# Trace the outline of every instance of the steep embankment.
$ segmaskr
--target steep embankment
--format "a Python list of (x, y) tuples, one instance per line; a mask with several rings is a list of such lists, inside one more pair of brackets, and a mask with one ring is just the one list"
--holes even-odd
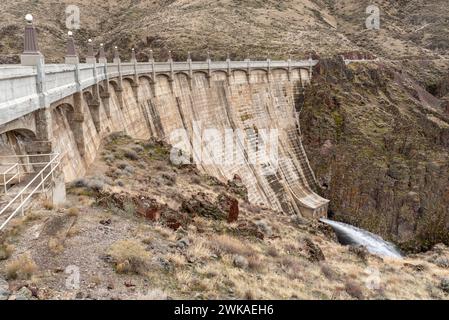
[(384, 259), (369, 254), (363, 248), (339, 246), (330, 228), (315, 221), (309, 222), (294, 216), (247, 203), (245, 188), (237, 178), (227, 182), (203, 174), (193, 166), (175, 166), (169, 161), (171, 147), (157, 140), (134, 140), (126, 136), (114, 134), (101, 146), (100, 155), (84, 177), (69, 185), (67, 202), (64, 207), (54, 208), (47, 203), (37, 205), (24, 217), (17, 218), (0, 238), (0, 298), (21, 299), (294, 299), (447, 299), (449, 290), (448, 268), (449, 249), (439, 244), (433, 251), (400, 260)]
[(312, 86), (307, 90), (305, 104), (300, 118), (307, 152), (318, 179), (324, 188), (323, 194), (331, 200), (331, 210), (337, 218), (365, 228), (400, 243), (405, 248), (415, 250), (428, 249), (432, 244), (443, 241), (449, 243), (449, 116), (443, 107), (443, 102), (429, 93), (411, 78), (409, 74), (382, 63), (344, 65), (341, 60), (322, 60)]

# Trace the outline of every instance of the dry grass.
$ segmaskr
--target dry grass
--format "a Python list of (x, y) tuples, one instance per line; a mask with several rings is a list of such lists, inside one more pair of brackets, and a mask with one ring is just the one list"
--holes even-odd
[(167, 300), (168, 297), (166, 293), (163, 291), (159, 289), (150, 289), (146, 294), (142, 294), (137, 297), (138, 300)]
[[(436, 266), (430, 256), (400, 261), (381, 260), (368, 255), (365, 262), (358, 256), (358, 252), (339, 245), (325, 236), (312, 225), (304, 229), (292, 226), (289, 217), (265, 209), (252, 212), (242, 205), (238, 223), (231, 224), (203, 217), (194, 217), (188, 226), (174, 231), (164, 226), (164, 221), (152, 222), (141, 219), (124, 219), (124, 214), (114, 215), (88, 203), (82, 204), (77, 195), (72, 194), (70, 204), (60, 213), (69, 215), (69, 206), (76, 206), (83, 213), (77, 216), (76, 226), (82, 230), (82, 236), (70, 240), (70, 243), (86, 243), (86, 248), (71, 245), (64, 248), (65, 254), (52, 256), (49, 260), (63, 264), (69, 255), (89, 255), (95, 260), (106, 255), (116, 272), (110, 266), (88, 262), (81, 267), (88, 269), (86, 280), (93, 298), (104, 298), (105, 285), (118, 290), (106, 291), (121, 299), (165, 299), (169, 297), (175, 299), (348, 299), (447, 298), (447, 294), (440, 288), (441, 279), (447, 276), (447, 269)], [(136, 183), (126, 180), (127, 186), (119, 191), (140, 195), (144, 190), (174, 210), (180, 205), (179, 201), (169, 202), (164, 183), (158, 188), (136, 179)], [(190, 186), (191, 176), (179, 170), (177, 177), (181, 196), (188, 198), (200, 189), (212, 194), (214, 190), (206, 186)], [(275, 237), (261, 239), (247, 238), (239, 233), (240, 225), (258, 221), (258, 228), (268, 234), (272, 233)], [(318, 244), (326, 257), (325, 261), (315, 263), (308, 261), (306, 247), (301, 239), (307, 238)], [(381, 275), (380, 289), (372, 289), (364, 285), (369, 276), (367, 267), (378, 269)], [(29, 225), (19, 218), (15, 229), (22, 230), (19, 236), (25, 235)], [(16, 243), (18, 237), (7, 239), (17, 247), (16, 251), (23, 252), (23, 244)], [(108, 228), (97, 228), (99, 221), (108, 219), (112, 221)], [(157, 164), (148, 164), (148, 176), (161, 176), (152, 170)], [(53, 251), (58, 252), (59, 238), (43, 240), (54, 241), (49, 247), (54, 247)], [(185, 238), (189, 240), (189, 245), (178, 247), (178, 241)], [(425, 265), (424, 271), (411, 267), (406, 264)], [(52, 215), (51, 211), (41, 210), (44, 215)], [(236, 257), (240, 257), (242, 264), (236, 265)], [(95, 239), (100, 243), (91, 244), (89, 239)], [(124, 284), (128, 289), (121, 291)], [(136, 170), (141, 172), (136, 162)], [(139, 153), (143, 160), (145, 155)], [(94, 174), (102, 174), (96, 170)], [(123, 239), (112, 244), (117, 239)]]
[(221, 235), (215, 236), (211, 239), (211, 247), (216, 253), (221, 255), (224, 254), (250, 256), (254, 255), (255, 253), (254, 249), (249, 246), (250, 245), (244, 243), (238, 239), (227, 235)]
[(326, 278), (327, 279), (333, 281), (337, 280), (338, 279), (338, 275), (329, 265), (323, 264), (321, 266), (321, 271)]
[(181, 254), (177, 253), (170, 253), (165, 256), (170, 263), (177, 268), (184, 267), (187, 263), (185, 256)]
[(5, 260), (9, 258), (13, 252), (14, 251), (14, 247), (11, 245), (4, 243), (2, 244), (0, 244), (0, 260)]
[(37, 271), (37, 266), (36, 264), (29, 254), (23, 254), (10, 262), (6, 264), (5, 271), (6, 271), (6, 275), (8, 279), (16, 279), (25, 280), (30, 279), (33, 274)]
[(77, 217), (78, 216), (80, 211), (79, 212), (79, 208), (75, 207), (72, 207), (67, 210), (67, 215), (69, 216), (73, 216)]
[(150, 255), (140, 243), (134, 240), (121, 240), (114, 243), (110, 248), (108, 253), (112, 258), (115, 264), (115, 270), (119, 273), (127, 273), (144, 274), (146, 271), (149, 264)]
[(172, 229), (166, 227), (159, 224), (155, 224), (157, 225), (154, 225), (153, 230), (160, 234), (163, 237), (170, 240), (174, 240), (175, 238), (175, 234)]
[(268, 247), (266, 252), (268, 256), (273, 257), (278, 257), (279, 255), (279, 249), (274, 246), (269, 246), (271, 247)]
[(252, 256), (248, 257), (248, 267), (251, 271), (261, 273), (265, 270), (265, 261), (259, 256)]
[(186, 255), (192, 259), (202, 260), (210, 258), (212, 256), (212, 252), (209, 248), (208, 243), (204, 240), (200, 238), (197, 238), (192, 245), (188, 247)]
[(42, 207), (49, 211), (53, 210), (55, 208), (53, 202), (49, 199), (45, 199), (42, 203)]
[(60, 237), (51, 237), (48, 241), (48, 247), (49, 251), (53, 254), (59, 254), (63, 252), (64, 250), (64, 239)]
[(78, 235), (82, 232), (81, 231), (80, 227), (76, 224), (72, 226), (67, 233), (67, 237), (70, 238)]
[(356, 282), (352, 280), (350, 280), (346, 282), (345, 287), (345, 291), (352, 297), (360, 300), (363, 299), (364, 299), (364, 295), (362, 287)]

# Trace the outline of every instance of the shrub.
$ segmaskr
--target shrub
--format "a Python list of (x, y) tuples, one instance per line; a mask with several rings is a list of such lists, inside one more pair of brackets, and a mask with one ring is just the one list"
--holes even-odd
[(234, 266), (238, 268), (244, 269), (248, 267), (248, 260), (244, 257), (240, 255), (238, 255), (234, 257), (233, 262)]
[(365, 298), (364, 297), (363, 291), (359, 284), (354, 281), (350, 280), (346, 282), (345, 287), (345, 291), (352, 297), (360, 300)]
[(131, 200), (124, 201), (123, 208), (126, 214), (130, 216), (134, 216), (136, 212), (136, 208), (134, 204)]
[(366, 263), (368, 258), (369, 253), (368, 252), (366, 248), (362, 246), (352, 245), (350, 245), (348, 249), (349, 251), (350, 252), (354, 254), (361, 260)]
[(143, 246), (138, 242), (134, 240), (121, 240), (116, 242), (111, 246), (109, 250), (109, 254), (114, 262), (116, 272), (121, 273), (127, 273), (144, 274), (148, 268), (150, 256)]
[(88, 185), (88, 184), (87, 180), (83, 178), (78, 178), (80, 179), (77, 179), (71, 183), (71, 186), (76, 188), (80, 188), (87, 187)]
[(48, 242), (48, 247), (51, 253), (56, 254), (57, 254), (61, 253), (64, 249), (63, 241), (61, 238), (57, 237), (51, 237)]
[(331, 267), (326, 264), (322, 264), (321, 267), (321, 271), (325, 277), (329, 280), (333, 280), (334, 281), (338, 279), (338, 275)]
[(195, 176), (191, 178), (191, 183), (196, 185), (200, 185), (201, 183), (201, 179), (199, 177)]
[(112, 163), (115, 159), (115, 156), (112, 154), (108, 154), (103, 156), (104, 161), (108, 163)]
[(124, 151), (124, 156), (129, 159), (135, 161), (139, 159), (139, 157), (137, 153), (133, 150), (130, 150), (128, 149)]
[(79, 209), (76, 207), (72, 207), (68, 209), (67, 214), (69, 216), (78, 216), (79, 214)]
[(272, 235), (272, 229), (271, 227), (266, 221), (262, 220), (260, 221), (258, 221), (255, 223), (258, 228), (264, 235), (268, 236), (268, 237)]
[(176, 175), (173, 174), (169, 174), (165, 173), (161, 175), (163, 176), (162, 177), (165, 181), (166, 185), (171, 186), (175, 185), (176, 183)]
[(78, 188), (87, 188), (91, 189), (95, 191), (100, 191), (103, 189), (106, 182), (107, 178), (103, 176), (97, 176), (88, 179), (84, 179), (82, 178), (78, 179), (71, 183), (71, 187)]
[(279, 256), (279, 252), (277, 248), (273, 246), (269, 247), (268, 247), (267, 251), (267, 255), (271, 256), (272, 257), (277, 257)]
[(47, 199), (46, 198), (43, 202), (43, 204), (42, 204), (45, 209), (50, 211), (54, 209), (54, 206), (51, 200)]
[(123, 170), (127, 167), (127, 163), (125, 162), (119, 162), (117, 165), (118, 168), (122, 170)]
[(159, 289), (152, 289), (147, 292), (147, 294), (143, 295), (141, 295), (137, 298), (140, 300), (167, 300), (168, 298), (167, 294), (161, 290)]
[(142, 146), (138, 145), (134, 145), (133, 147), (132, 145), (132, 150), (138, 153), (143, 152), (144, 150), (144, 149)]
[(14, 260), (10, 262), (6, 265), (6, 275), (8, 279), (18, 279), (25, 280), (30, 279), (32, 275), (37, 271), (37, 267), (33, 259), (27, 254), (23, 254)]
[(248, 268), (253, 271), (260, 272), (264, 270), (265, 266), (261, 258), (257, 256), (250, 256), (252, 257), (248, 257)]
[(228, 254), (246, 256), (250, 256), (254, 254), (254, 251), (247, 245), (246, 245), (239, 240), (235, 238), (225, 235), (220, 235), (213, 238), (211, 246), (214, 251), (218, 254)]
[(8, 259), (11, 255), (13, 251), (14, 247), (5, 243), (1, 244), (0, 245), (0, 260), (4, 260)]
[(118, 168), (130, 174), (133, 174), (135, 170), (134, 171), (134, 167), (129, 165), (125, 162), (121, 162), (118, 164)]
[(100, 191), (104, 188), (105, 182), (102, 178), (98, 177), (93, 177), (95, 178), (90, 179), (88, 183), (88, 187), (91, 189), (96, 191)]

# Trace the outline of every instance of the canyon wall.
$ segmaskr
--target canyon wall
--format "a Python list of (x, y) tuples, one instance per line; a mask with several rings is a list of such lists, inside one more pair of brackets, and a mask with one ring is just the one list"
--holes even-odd
[(322, 59), (316, 69), (312, 85), (308, 87), (303, 111), (300, 118), (304, 144), (317, 179), (323, 188), (323, 195), (330, 200), (330, 211), (332, 218), (361, 227), (396, 242), (405, 250), (417, 251), (430, 249), (437, 242), (449, 243), (449, 119), (440, 100), (430, 94), (408, 74), (386, 63), (352, 64), (347, 66), (339, 59)]

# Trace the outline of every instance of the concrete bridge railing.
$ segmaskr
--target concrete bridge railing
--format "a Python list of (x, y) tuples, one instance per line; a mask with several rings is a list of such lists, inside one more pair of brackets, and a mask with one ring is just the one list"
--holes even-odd
[(157, 74), (166, 74), (171, 81), (176, 73), (185, 73), (190, 79), (195, 72), (204, 72), (209, 76), (216, 71), (224, 71), (229, 78), (233, 70), (243, 70), (249, 78), (252, 69), (265, 70), (269, 79), (271, 70), (278, 68), (287, 70), (288, 74), (295, 69), (307, 69), (311, 78), (312, 67), (319, 62), (313, 59), (294, 61), (290, 59), (286, 61), (252, 61), (248, 59), (244, 61), (232, 61), (228, 58), (224, 61), (212, 61), (209, 56), (207, 61), (191, 61), (190, 56), (186, 62), (176, 62), (171, 59), (171, 53), (168, 62), (155, 62), (152, 56), (148, 62), (137, 62), (133, 49), (132, 62), (122, 63), (115, 47), (114, 63), (108, 63), (105, 57), (103, 45), (101, 45), (98, 62), (93, 53), (93, 46), (89, 41), (89, 53), (86, 59), (86, 63), (79, 63), (72, 34), (69, 31), (65, 64), (45, 64), (44, 59), (38, 50), (36, 32), (32, 23), (32, 17), (27, 15), (28, 24), (25, 30), (25, 48), (21, 57), (22, 65), (5, 65), (0, 67), (0, 126), (39, 109), (48, 107), (55, 102), (82, 90), (108, 80), (130, 76), (138, 81), (139, 76), (145, 75), (155, 84)]

